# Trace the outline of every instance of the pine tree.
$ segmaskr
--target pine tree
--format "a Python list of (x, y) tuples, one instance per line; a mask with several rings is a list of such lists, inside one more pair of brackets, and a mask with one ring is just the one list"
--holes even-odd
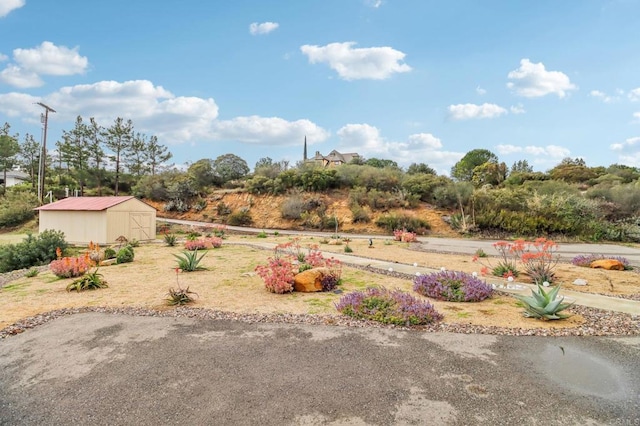
[(119, 181), (121, 173), (122, 162), (122, 158), (124, 154), (130, 146), (133, 138), (133, 124), (130, 119), (125, 122), (123, 118), (117, 117), (112, 126), (107, 129), (105, 144), (108, 149), (112, 152), (111, 160), (115, 162), (115, 195), (119, 195)]

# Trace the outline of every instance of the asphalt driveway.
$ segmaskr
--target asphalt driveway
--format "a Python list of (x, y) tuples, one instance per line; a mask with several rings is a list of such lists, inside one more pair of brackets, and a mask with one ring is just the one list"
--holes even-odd
[(209, 425), (382, 425), (401, 424), (432, 425), (513, 424), (523, 425), (546, 424), (640, 424), (640, 338), (557, 338), (443, 334), (385, 329), (257, 323), (85, 313), (64, 317), (0, 341), (0, 424), (7, 425), (147, 425), (170, 424)]

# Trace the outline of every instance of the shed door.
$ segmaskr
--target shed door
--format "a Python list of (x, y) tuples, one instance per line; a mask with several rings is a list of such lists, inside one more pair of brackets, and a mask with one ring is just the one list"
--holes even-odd
[(149, 240), (155, 238), (151, 233), (152, 213), (130, 213), (130, 220), (131, 232), (130, 234), (132, 239), (136, 239), (141, 241), (145, 240)]

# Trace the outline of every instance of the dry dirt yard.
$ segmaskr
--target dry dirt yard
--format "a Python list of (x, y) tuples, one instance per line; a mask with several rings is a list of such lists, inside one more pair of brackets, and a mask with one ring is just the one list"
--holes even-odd
[[(47, 270), (32, 278), (23, 277), (5, 284), (0, 290), (0, 331), (13, 324), (46, 312), (81, 308), (114, 310), (125, 309), (170, 315), (185, 309), (167, 306), (165, 300), (169, 287), (187, 287), (198, 294), (195, 304), (189, 305), (191, 314), (212, 311), (243, 315), (298, 315), (331, 324), (345, 320), (333, 307), (342, 294), (328, 293), (294, 293), (279, 295), (267, 292), (261, 279), (254, 272), (257, 265), (264, 264), (274, 252), (251, 246), (257, 243), (286, 243), (291, 237), (270, 235), (267, 239), (230, 234), (221, 248), (208, 250), (201, 263), (206, 270), (175, 274), (176, 262), (174, 255), (182, 252), (182, 246), (168, 247), (162, 243), (144, 244), (135, 249), (135, 259), (132, 263), (100, 267), (99, 271), (108, 283), (108, 288), (78, 293), (65, 291), (72, 279), (60, 279)], [(498, 293), (490, 299), (477, 303), (458, 303), (431, 301), (445, 317), (438, 330), (511, 334), (605, 334), (621, 327), (633, 334), (640, 334), (640, 318), (588, 310), (580, 307), (572, 308), (573, 317), (560, 321), (546, 321), (524, 318), (518, 302), (511, 296)], [(467, 256), (434, 253), (420, 250), (419, 245), (397, 242), (377, 243), (370, 249), (366, 240), (354, 240), (349, 243), (354, 255), (438, 269), (443, 266), (450, 270), (479, 272), (481, 266)], [(629, 297), (640, 294), (640, 274), (634, 271), (604, 271), (559, 264), (557, 268), (557, 279), (565, 288)], [(392, 276), (346, 266), (343, 270), (343, 283), (340, 287), (343, 293), (378, 286), (411, 292), (412, 282), (410, 277)], [(319, 238), (303, 237), (300, 241), (301, 246), (318, 245), (321, 250), (344, 253), (344, 245), (336, 246), (325, 244)], [(586, 287), (578, 287), (570, 284), (576, 278), (586, 278), (590, 284)], [(604, 326), (603, 321), (614, 321), (610, 326)], [(522, 275), (518, 280), (527, 281)]]

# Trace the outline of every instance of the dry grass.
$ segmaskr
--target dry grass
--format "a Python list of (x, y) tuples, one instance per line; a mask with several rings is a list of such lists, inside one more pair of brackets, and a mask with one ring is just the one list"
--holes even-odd
[[(169, 288), (179, 285), (187, 287), (198, 294), (194, 307), (244, 313), (277, 313), (336, 314), (334, 304), (341, 296), (333, 293), (295, 293), (278, 295), (266, 292), (262, 280), (253, 272), (256, 266), (265, 262), (273, 252), (229, 243), (238, 242), (266, 241), (262, 239), (233, 236), (220, 248), (210, 250), (202, 260), (205, 271), (175, 274), (176, 261), (173, 255), (181, 252), (181, 247), (167, 247), (157, 244), (143, 245), (135, 249), (136, 256), (133, 263), (101, 267), (100, 271), (110, 286), (106, 289), (69, 293), (64, 289), (72, 279), (59, 279), (49, 272), (30, 278), (21, 278), (0, 289), (0, 329), (23, 318), (55, 309), (90, 306), (122, 307), (127, 306), (164, 310), (171, 309), (165, 302)], [(446, 323), (464, 323), (485, 326), (502, 326), (527, 329), (577, 327), (585, 321), (578, 314), (565, 321), (539, 321), (524, 318), (516, 300), (507, 296), (497, 296), (479, 303), (452, 303), (431, 301), (444, 314)], [(408, 249), (406, 244), (396, 243), (368, 248), (365, 241), (352, 241), (350, 245), (356, 255), (382, 258), (433, 267), (446, 265), (448, 269), (471, 270), (478, 267), (465, 257), (420, 252)], [(412, 281), (377, 274), (353, 268), (344, 268), (342, 291), (347, 292), (377, 285), (411, 292)], [(322, 244), (321, 250), (343, 251), (345, 247)], [(288, 237), (269, 237), (268, 242), (286, 242)], [(317, 239), (310, 239), (302, 243), (318, 243)]]

